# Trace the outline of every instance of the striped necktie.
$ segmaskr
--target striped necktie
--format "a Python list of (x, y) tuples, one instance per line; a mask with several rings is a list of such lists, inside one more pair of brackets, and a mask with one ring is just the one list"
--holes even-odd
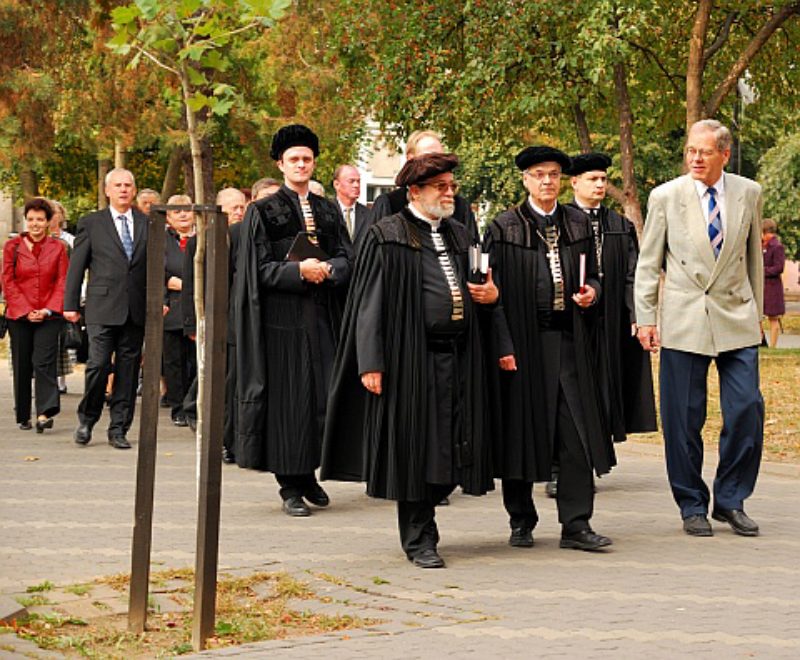
[(720, 208), (716, 198), (717, 190), (713, 187), (709, 187), (707, 191), (709, 195), (708, 210), (708, 233), (715, 258), (719, 256), (723, 243), (722, 226)]
[(121, 229), (120, 234), (123, 247), (129, 261), (131, 260), (133, 252), (133, 241), (128, 227), (127, 218), (123, 215), (119, 215), (118, 219), (121, 225)]

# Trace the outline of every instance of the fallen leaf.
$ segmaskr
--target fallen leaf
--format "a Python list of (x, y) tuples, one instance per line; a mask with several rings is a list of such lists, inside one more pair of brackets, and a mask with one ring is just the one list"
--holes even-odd
[(27, 462), (34, 462), (39, 460), (41, 459), (37, 456), (25, 456), (23, 460)]

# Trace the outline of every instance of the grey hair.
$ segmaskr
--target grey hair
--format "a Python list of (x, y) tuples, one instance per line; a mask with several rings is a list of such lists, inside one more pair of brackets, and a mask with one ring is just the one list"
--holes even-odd
[(130, 176), (135, 188), (135, 178), (132, 172), (128, 169), (119, 167), (115, 167), (109, 171), (106, 175), (104, 180), (105, 186), (109, 185), (113, 175), (121, 173), (125, 173)]
[(137, 201), (141, 201), (144, 197), (149, 196), (154, 196), (157, 202), (161, 202), (161, 196), (159, 192), (153, 189), (149, 188), (144, 188), (138, 192), (137, 197), (136, 196)]
[(731, 133), (728, 128), (718, 121), (713, 119), (704, 119), (694, 123), (690, 129), (690, 133), (695, 130), (700, 130), (712, 132), (715, 136), (717, 149), (721, 152), (730, 149), (733, 141)]
[(246, 197), (244, 193), (237, 188), (232, 187), (228, 187), (223, 189), (218, 192), (215, 201), (218, 206), (222, 206), (224, 201), (231, 198), (236, 197), (246, 202)]

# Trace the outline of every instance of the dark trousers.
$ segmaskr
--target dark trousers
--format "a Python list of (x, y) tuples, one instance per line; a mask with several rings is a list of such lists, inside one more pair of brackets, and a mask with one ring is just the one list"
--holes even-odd
[(115, 378), (110, 405), (110, 421), (108, 429), (109, 436), (126, 434), (133, 420), (144, 329), (128, 320), (125, 325), (111, 326), (92, 324), (87, 325), (87, 332), (89, 340), (89, 350), (85, 373), (85, 386), (84, 395), (78, 407), (78, 416), (81, 423), (93, 427), (101, 416), (104, 403), (107, 379), (112, 367), (112, 355)]
[(35, 378), (36, 415), (55, 416), (60, 410), (60, 399), (57, 382), (57, 362), (60, 331), (64, 321), (59, 317), (41, 322), (31, 322), (26, 319), (8, 320), (8, 326), (11, 344), (16, 423), (24, 423), (29, 421), (31, 416), (32, 398), (31, 378)]
[[(589, 521), (593, 513), (594, 487), (592, 471), (571, 411), (562, 390), (559, 390), (557, 402), (556, 425), (555, 431), (556, 437), (555, 457), (558, 461), (559, 471), (557, 497), (558, 514), (563, 534), (571, 534), (590, 528)], [(519, 480), (503, 479), (502, 484), (504, 505), (509, 515), (511, 529), (522, 528), (533, 529), (539, 521), (532, 495), (532, 483)]]
[(225, 406), (224, 421), (223, 445), (229, 452), (233, 453), (237, 426), (236, 421), (237, 408), (236, 397), (236, 344), (227, 343), (226, 372)]
[(281, 487), (279, 492), (282, 499), (286, 500), (292, 497), (301, 497), (318, 483), (314, 472), (308, 474), (294, 475), (275, 475), (276, 479)]
[(196, 374), (196, 363), (195, 344), (179, 330), (165, 330), (163, 334), (163, 371), (166, 387), (165, 400), (171, 407), (172, 417), (183, 413), (183, 402)]
[(426, 499), (422, 501), (397, 501), (398, 523), (401, 545), (407, 556), (411, 559), (424, 549), (436, 549), (439, 539), (438, 529), (435, 520), (435, 506), (452, 492), (456, 486), (452, 485), (428, 484), (428, 491)]
[(719, 441), (719, 462), (713, 486), (715, 507), (727, 509), (742, 509), (744, 500), (753, 493), (758, 473), (763, 445), (764, 404), (759, 387), (758, 350), (755, 346), (721, 353), (715, 358), (708, 356), (663, 348), (661, 352), (660, 372), (661, 412), (668, 475), (673, 495), (683, 517), (708, 514), (709, 490), (702, 478), (703, 448), (701, 433), (706, 417), (707, 375), (710, 362), (714, 358), (719, 376), (720, 398), (723, 426)]

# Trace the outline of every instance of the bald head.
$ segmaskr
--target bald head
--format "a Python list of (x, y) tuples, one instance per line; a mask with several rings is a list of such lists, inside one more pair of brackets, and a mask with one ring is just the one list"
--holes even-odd
[(242, 221), (246, 206), (246, 196), (238, 189), (232, 188), (226, 188), (218, 192), (216, 199), (216, 204), (222, 208), (222, 211), (228, 215), (228, 224), (231, 225)]

